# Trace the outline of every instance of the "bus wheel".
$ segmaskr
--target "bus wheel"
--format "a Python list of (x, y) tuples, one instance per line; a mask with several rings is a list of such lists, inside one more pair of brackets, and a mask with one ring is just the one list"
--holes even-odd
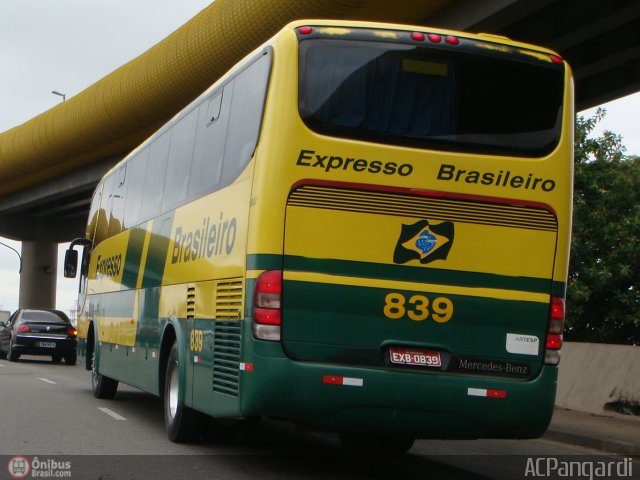
[(344, 448), (353, 452), (379, 454), (385, 453), (390, 454), (404, 454), (412, 447), (415, 440), (413, 437), (406, 435), (395, 435), (391, 434), (385, 435), (379, 434), (363, 433), (343, 432), (338, 435)]
[(116, 394), (118, 386), (118, 381), (98, 373), (95, 364), (95, 352), (93, 352), (91, 360), (91, 368), (92, 390), (95, 397), (101, 399), (113, 399)]
[(210, 417), (207, 416), (185, 406), (180, 397), (179, 355), (177, 343), (174, 342), (168, 358), (165, 378), (164, 401), (164, 410), (165, 426), (169, 439), (173, 442), (178, 443), (195, 440), (205, 434), (210, 424)]

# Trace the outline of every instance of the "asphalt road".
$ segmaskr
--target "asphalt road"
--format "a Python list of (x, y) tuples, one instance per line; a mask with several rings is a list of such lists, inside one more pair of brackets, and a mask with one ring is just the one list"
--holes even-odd
[[(0, 359), (0, 479), (9, 478), (5, 465), (15, 456), (23, 456), (42, 469), (47, 461), (70, 462), (71, 478), (120, 479), (260, 479), (407, 479), (505, 479), (524, 478), (531, 457), (570, 457), (575, 461), (603, 460), (597, 452), (544, 440), (511, 441), (499, 440), (455, 441), (418, 441), (407, 455), (370, 457), (345, 454), (336, 436), (324, 433), (298, 432), (290, 424), (266, 420), (259, 425), (243, 426), (233, 442), (219, 443), (212, 440), (197, 444), (175, 444), (167, 440), (164, 430), (162, 400), (130, 387), (121, 384), (115, 400), (98, 400), (92, 396), (89, 373), (80, 368), (52, 363), (45, 357), (23, 357), (17, 364)], [(55, 462), (48, 472), (60, 478), (59, 465)]]

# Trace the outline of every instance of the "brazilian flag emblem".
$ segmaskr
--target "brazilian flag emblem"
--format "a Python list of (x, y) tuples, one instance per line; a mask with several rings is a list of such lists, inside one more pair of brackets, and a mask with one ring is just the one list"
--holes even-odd
[(394, 263), (399, 264), (403, 264), (413, 260), (419, 260), (421, 264), (426, 264), (436, 260), (445, 260), (451, 248), (454, 238), (454, 224), (451, 222), (443, 222), (432, 225), (426, 220), (422, 220), (410, 225), (402, 224), (400, 235), (395, 248), (393, 259)]

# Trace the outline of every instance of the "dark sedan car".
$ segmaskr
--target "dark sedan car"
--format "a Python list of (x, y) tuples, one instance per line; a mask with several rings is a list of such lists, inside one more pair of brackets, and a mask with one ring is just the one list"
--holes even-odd
[(18, 309), (6, 322), (0, 321), (0, 358), (7, 358), (11, 361), (17, 361), (22, 354), (37, 355), (46, 355), (51, 356), (54, 362), (60, 362), (63, 357), (66, 364), (75, 364), (77, 347), (77, 331), (68, 318), (62, 311), (53, 310)]

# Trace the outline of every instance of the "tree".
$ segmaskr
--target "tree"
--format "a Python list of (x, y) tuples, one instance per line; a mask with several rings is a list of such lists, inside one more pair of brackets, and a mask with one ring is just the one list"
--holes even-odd
[(640, 157), (627, 157), (620, 136), (607, 131), (597, 138), (587, 138), (606, 113), (600, 108), (594, 117), (587, 119), (578, 116), (576, 123), (573, 231), (567, 295), (567, 327), (565, 336), (566, 340), (612, 343), (640, 344)]

